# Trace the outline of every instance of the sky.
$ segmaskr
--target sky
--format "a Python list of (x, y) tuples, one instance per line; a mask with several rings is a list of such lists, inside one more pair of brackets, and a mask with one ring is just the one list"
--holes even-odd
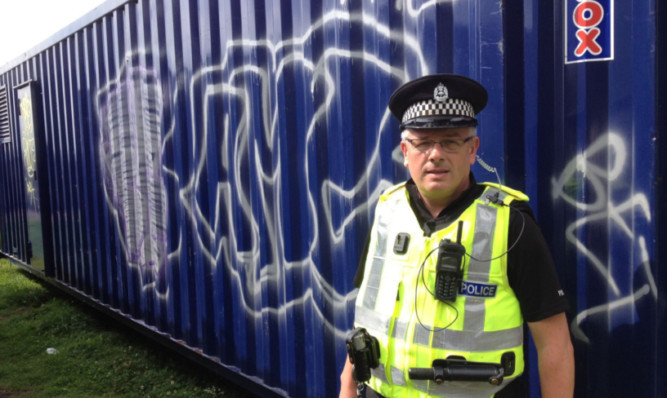
[(0, 0), (0, 66), (4, 65), (48, 38), (101, 4), (105, 0)]

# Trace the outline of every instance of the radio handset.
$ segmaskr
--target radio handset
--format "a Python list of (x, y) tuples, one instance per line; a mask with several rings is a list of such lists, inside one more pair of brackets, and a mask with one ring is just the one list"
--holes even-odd
[(462, 227), (463, 221), (459, 221), (457, 233), (457, 242), (452, 242), (448, 239), (443, 239), (439, 244), (436, 268), (436, 275), (434, 297), (442, 302), (451, 302), (455, 301), (461, 286), (463, 271), (463, 258), (465, 254), (465, 248), (461, 243)]

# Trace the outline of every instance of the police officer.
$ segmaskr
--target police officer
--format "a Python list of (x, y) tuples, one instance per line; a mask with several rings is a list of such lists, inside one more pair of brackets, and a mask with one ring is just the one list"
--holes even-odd
[[(574, 367), (573, 350), (565, 314), (567, 302), (558, 282), (552, 258), (524, 194), (496, 183), (478, 184), (470, 170), (475, 161), (480, 139), (476, 133), (476, 114), (486, 106), (488, 92), (477, 82), (461, 75), (437, 74), (410, 81), (394, 91), (388, 107), (401, 123), (401, 148), (411, 179), (383, 192), (377, 205), (373, 224), (355, 281), (359, 289), (355, 310), (355, 326), (364, 328), (378, 341), (380, 350), (379, 366), (371, 370), (372, 377), (366, 384), (366, 397), (504, 397), (525, 395), (522, 384), (516, 380), (524, 371), (523, 342), (523, 323), (527, 323), (537, 350), (542, 397), (572, 397), (574, 388)], [(454, 359), (466, 369), (495, 369), (503, 375), (501, 384), (456, 375)], [(410, 369), (432, 369), (443, 364), (452, 367), (451, 377), (440, 383), (415, 376)], [(341, 376), (341, 397), (356, 397), (357, 386), (353, 377), (353, 366), (348, 358)]]

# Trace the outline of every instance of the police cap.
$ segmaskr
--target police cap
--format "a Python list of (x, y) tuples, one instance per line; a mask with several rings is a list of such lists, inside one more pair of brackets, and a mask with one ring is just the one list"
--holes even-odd
[(435, 74), (421, 77), (406, 83), (397, 89), (392, 95), (389, 101), (389, 107), (392, 113), (401, 123), (401, 129), (440, 129), (477, 126), (477, 121), (474, 116), (485, 107), (488, 99), (487, 91), (480, 83), (464, 76), (453, 74)]

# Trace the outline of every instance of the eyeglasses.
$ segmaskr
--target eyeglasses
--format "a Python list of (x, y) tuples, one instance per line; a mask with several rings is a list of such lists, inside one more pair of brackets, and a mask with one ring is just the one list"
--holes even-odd
[(434, 141), (429, 139), (417, 139), (405, 138), (405, 140), (415, 147), (419, 151), (426, 154), (430, 152), (437, 143), (441, 146), (445, 152), (451, 153), (455, 153), (459, 151), (463, 146), (466, 143), (476, 136), (470, 136), (464, 139), (458, 139), (450, 138), (438, 141)]

